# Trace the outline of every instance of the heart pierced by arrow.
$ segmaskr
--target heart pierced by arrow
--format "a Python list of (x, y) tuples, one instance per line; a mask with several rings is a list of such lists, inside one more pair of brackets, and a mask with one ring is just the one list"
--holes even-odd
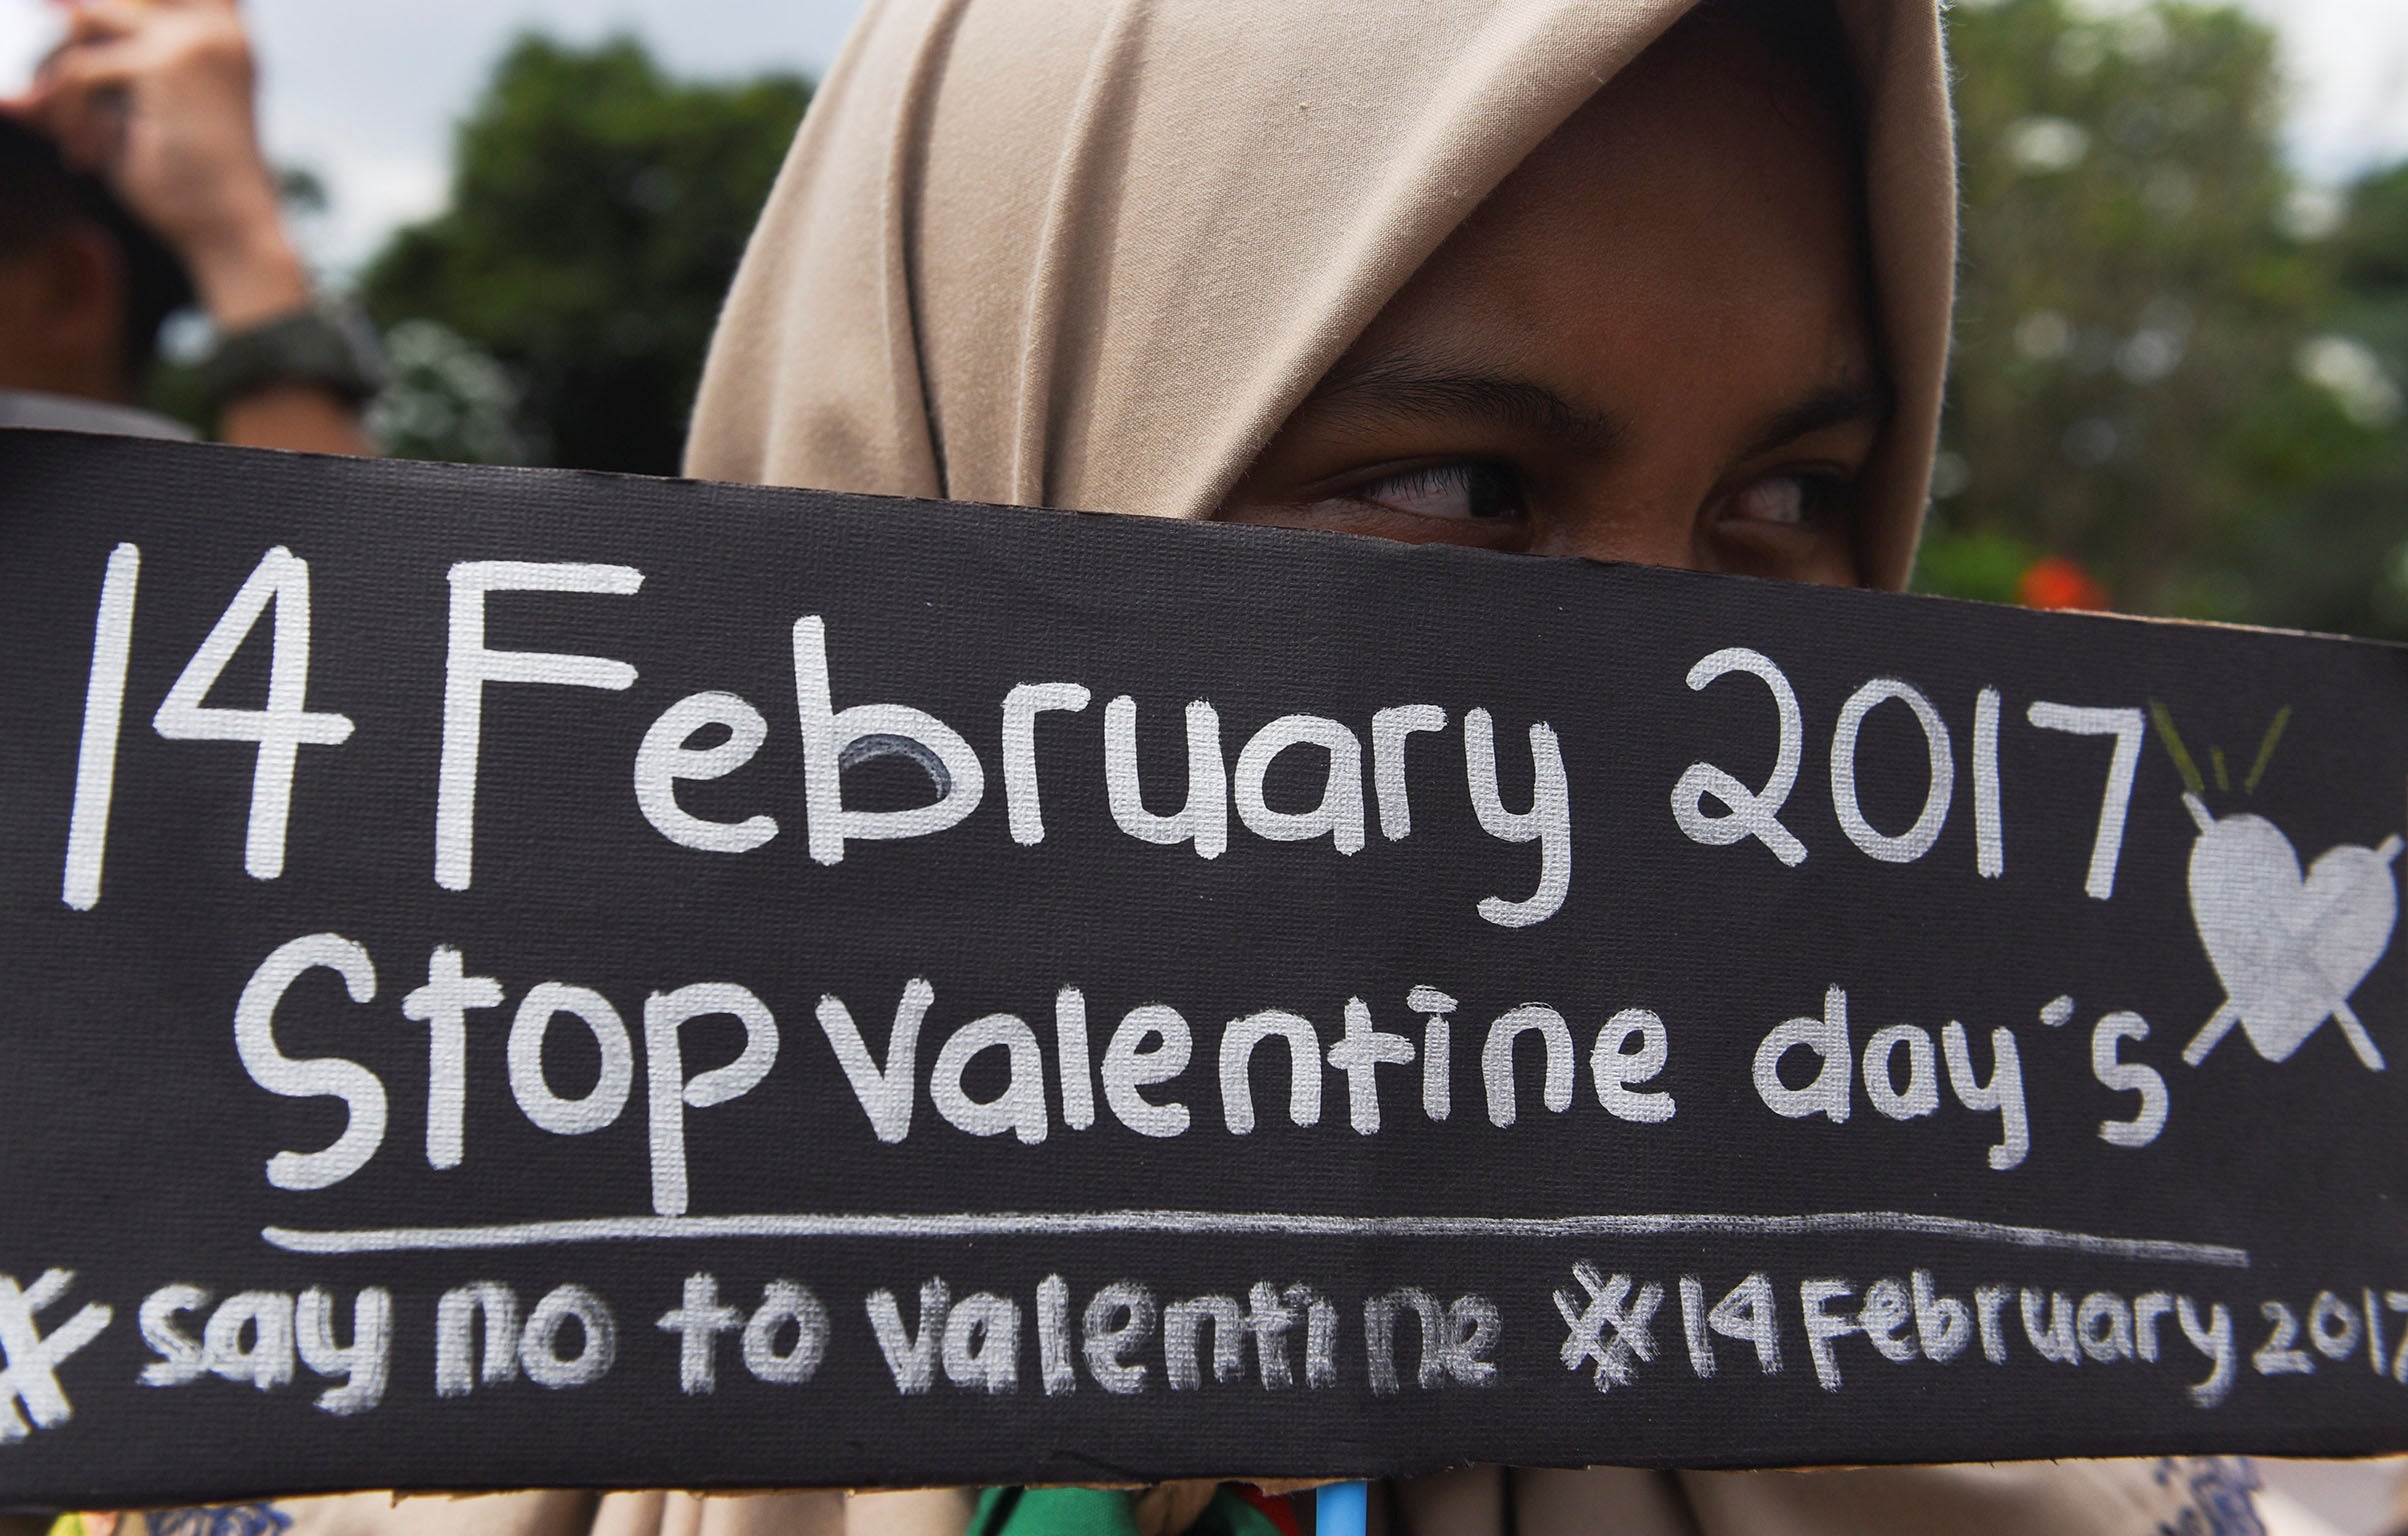
[(2348, 1001), (2388, 947), (2397, 916), (2397, 893), (2391, 867), (2404, 845), (2396, 834), (2375, 848), (2343, 844), (2327, 850), (2304, 874), (2294, 846), (2280, 828), (2252, 813), (2215, 818), (2197, 794), (2185, 794), (2184, 802), (2200, 831), (2189, 862), (2188, 885), (2194, 923), (2227, 997), (2183, 1053), (2185, 1064), (2198, 1066), (2237, 1023), (2262, 1059), (2281, 1063), (2329, 1018), (2337, 1022), (2366, 1069), (2384, 1070), (2385, 1060)]

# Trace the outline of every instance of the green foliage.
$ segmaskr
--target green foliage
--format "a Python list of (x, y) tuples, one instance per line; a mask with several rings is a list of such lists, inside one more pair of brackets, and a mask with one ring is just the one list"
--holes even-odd
[(2021, 578), (2039, 555), (2030, 544), (2012, 533), (1994, 529), (1960, 533), (1936, 515), (1927, 520), (1923, 545), (1918, 552), (1916, 590), (1962, 598), (1999, 603), (2017, 603)]
[(1962, 286), (1946, 441), (1964, 468), (1949, 520), (1967, 531), (2011, 532), (2083, 563), (2124, 603), (2160, 610), (2177, 602), (2187, 554), (2205, 546), (2242, 514), (2221, 445), (2253, 401), (2288, 376), (2288, 352), (2316, 295), (2314, 271), (2279, 230), (2287, 187), (2274, 144), (2275, 58), (2271, 33), (2234, 10), (2161, 4), (2107, 20), (2060, 0), (2013, 0), (1953, 14), (1965, 218)]
[(517, 379), (489, 354), (437, 321), (411, 318), (392, 327), (383, 335), (389, 384), (369, 406), (364, 423), (372, 439), (393, 456), (489, 463), (525, 463), (536, 457), (519, 426), (522, 398)]
[[(737, 261), (811, 94), (806, 80), (781, 74), (722, 85), (668, 80), (638, 42), (622, 37), (585, 50), (528, 34), (515, 41), (457, 133), (450, 208), (436, 219), (399, 231), (363, 273), (361, 296), (381, 325), (432, 321), (442, 332), (415, 332), (416, 363), (383, 413), (412, 423), (393, 439), (398, 450), (445, 457), (504, 456), (591, 468), (674, 474), (706, 342)], [(506, 385), (480, 370), (471, 354), (484, 353), (508, 372)]]
[(2408, 299), (2408, 162), (2367, 175), (2352, 192), (2348, 219), (2334, 243), (2341, 277), (2352, 291), (2371, 296)]
[(2165, 0), (2111, 13), (2065, 0), (1996, 0), (1950, 12), (1965, 208), (1961, 295), (1935, 527), (1917, 576), (1923, 589), (1994, 598), (2002, 565), (2019, 549), (2074, 558), (2128, 611), (2408, 635), (2408, 529), (2397, 514), (2408, 485), (2396, 384), (2408, 359), (2408, 168), (2393, 169), (2358, 186), (2339, 225), (2282, 162), (2277, 137), (2283, 100), (2274, 33), (2236, 7)]

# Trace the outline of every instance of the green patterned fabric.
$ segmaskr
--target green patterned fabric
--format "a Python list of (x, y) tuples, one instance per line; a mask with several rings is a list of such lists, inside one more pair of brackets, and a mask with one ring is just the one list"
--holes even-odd
[[(1138, 1536), (1131, 1495), (1121, 1491), (1080, 1488), (1029, 1488), (999, 1487), (983, 1490), (965, 1536)], [(1187, 1532), (1185, 1536), (1281, 1536), (1273, 1522), (1260, 1510), (1223, 1487)]]

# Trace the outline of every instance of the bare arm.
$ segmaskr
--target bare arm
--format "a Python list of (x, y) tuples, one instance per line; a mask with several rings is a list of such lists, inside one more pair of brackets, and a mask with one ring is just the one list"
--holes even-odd
[[(87, 0), (73, 11), (68, 41), (45, 68), (25, 104), (76, 163), (101, 174), (127, 206), (183, 258), (203, 306), (222, 336), (307, 308), (313, 298), (308, 273), (285, 229), (274, 180), (259, 146), (255, 116), (256, 70), (250, 43), (234, 0)], [(360, 455), (372, 452), (352, 404), (325, 388), (297, 382), (265, 386), (222, 403), (219, 436), (232, 443)]]

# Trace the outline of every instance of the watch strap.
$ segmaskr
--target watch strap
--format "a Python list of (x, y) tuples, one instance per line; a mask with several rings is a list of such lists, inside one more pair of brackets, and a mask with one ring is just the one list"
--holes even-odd
[(315, 306), (282, 315), (224, 336), (199, 367), (199, 380), (210, 402), (220, 405), (273, 386), (296, 384), (320, 388), (356, 406), (375, 394), (384, 384), (385, 368), (372, 331), (357, 312)]

